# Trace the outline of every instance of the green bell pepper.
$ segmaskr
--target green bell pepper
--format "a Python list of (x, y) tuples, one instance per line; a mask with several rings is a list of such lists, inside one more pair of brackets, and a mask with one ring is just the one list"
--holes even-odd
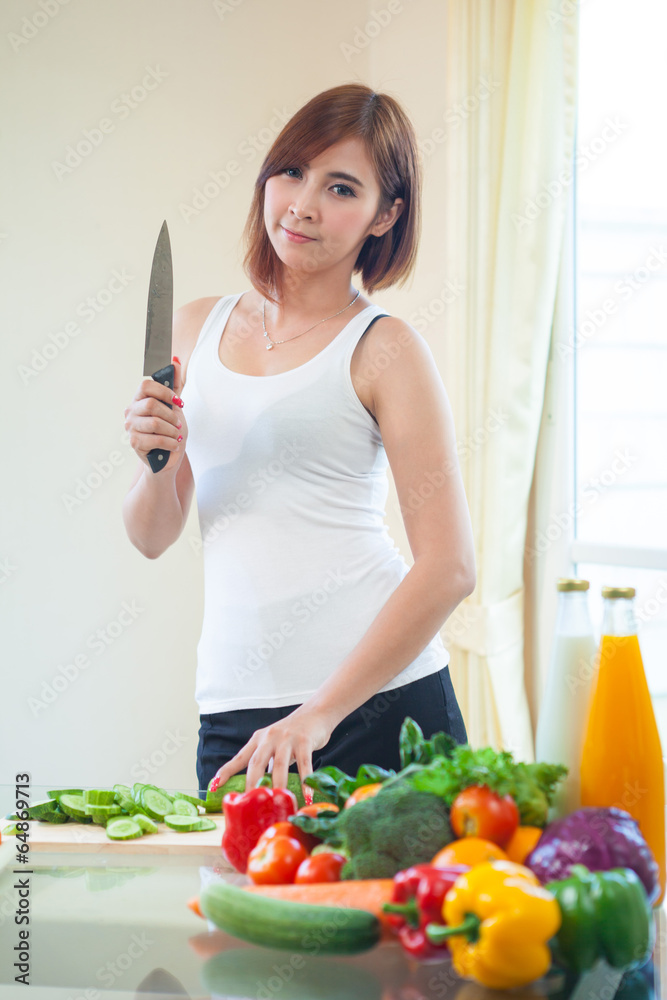
[(583, 865), (573, 865), (569, 878), (547, 884), (546, 888), (555, 895), (562, 913), (562, 924), (551, 944), (554, 961), (566, 968), (579, 973), (588, 970), (602, 957), (613, 968), (636, 968), (647, 960), (653, 949), (655, 931), (652, 911), (642, 882), (632, 869), (617, 868), (606, 871), (592, 872)]

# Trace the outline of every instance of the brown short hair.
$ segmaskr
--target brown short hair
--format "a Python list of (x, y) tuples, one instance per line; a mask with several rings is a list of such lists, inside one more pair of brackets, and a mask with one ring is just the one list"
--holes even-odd
[(309, 162), (336, 142), (353, 137), (361, 138), (375, 170), (381, 192), (379, 212), (388, 209), (397, 197), (403, 199), (403, 210), (391, 228), (381, 237), (368, 236), (361, 249), (352, 272), (361, 272), (361, 282), (368, 293), (405, 282), (414, 268), (421, 223), (421, 176), (415, 132), (409, 118), (395, 99), (386, 94), (379, 94), (363, 84), (353, 83), (338, 86), (318, 94), (296, 112), (280, 132), (265, 158), (256, 181), (254, 194), (244, 231), (245, 253), (242, 266), (254, 286), (273, 302), (281, 301), (283, 288), (282, 266), (269, 239), (264, 223), (264, 191), (266, 180), (290, 166)]

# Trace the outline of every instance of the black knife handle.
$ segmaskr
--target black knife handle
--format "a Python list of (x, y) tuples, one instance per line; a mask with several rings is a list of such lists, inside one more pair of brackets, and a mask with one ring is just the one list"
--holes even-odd
[[(160, 448), (155, 448), (147, 453), (147, 459), (152, 470), (155, 474), (165, 467), (169, 459), (171, 452)], [(151, 376), (154, 380), (167, 386), (173, 391), (174, 387), (175, 369), (173, 363), (156, 372)], [(163, 403), (170, 408), (173, 409), (172, 403)]]

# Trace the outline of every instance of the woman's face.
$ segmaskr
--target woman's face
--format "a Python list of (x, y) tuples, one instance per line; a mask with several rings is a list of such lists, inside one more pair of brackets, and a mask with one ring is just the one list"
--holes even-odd
[[(389, 229), (402, 210), (402, 199), (396, 199), (393, 207), (379, 217), (380, 188), (371, 162), (360, 139), (351, 138), (332, 145), (308, 164), (296, 163), (268, 179), (265, 186), (264, 220), (269, 238), (279, 258), (287, 267), (312, 272), (325, 271), (334, 266), (350, 264), (350, 271), (368, 234), (380, 236)], [(302, 241), (290, 239), (288, 231), (310, 238)]]

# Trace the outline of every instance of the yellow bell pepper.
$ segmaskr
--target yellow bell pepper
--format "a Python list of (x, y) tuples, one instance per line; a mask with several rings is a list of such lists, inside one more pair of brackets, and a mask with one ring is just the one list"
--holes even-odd
[(561, 912), (555, 897), (541, 885), (530, 869), (509, 861), (496, 861), (476, 865), (468, 872), (461, 875), (447, 894), (443, 906), (443, 917), (448, 927), (428, 924), (427, 935), (434, 944), (448, 940), (455, 969), (460, 976), (473, 979), (485, 986), (497, 989), (506, 989), (527, 984), (545, 974), (551, 965), (551, 954), (547, 943), (560, 928)]

